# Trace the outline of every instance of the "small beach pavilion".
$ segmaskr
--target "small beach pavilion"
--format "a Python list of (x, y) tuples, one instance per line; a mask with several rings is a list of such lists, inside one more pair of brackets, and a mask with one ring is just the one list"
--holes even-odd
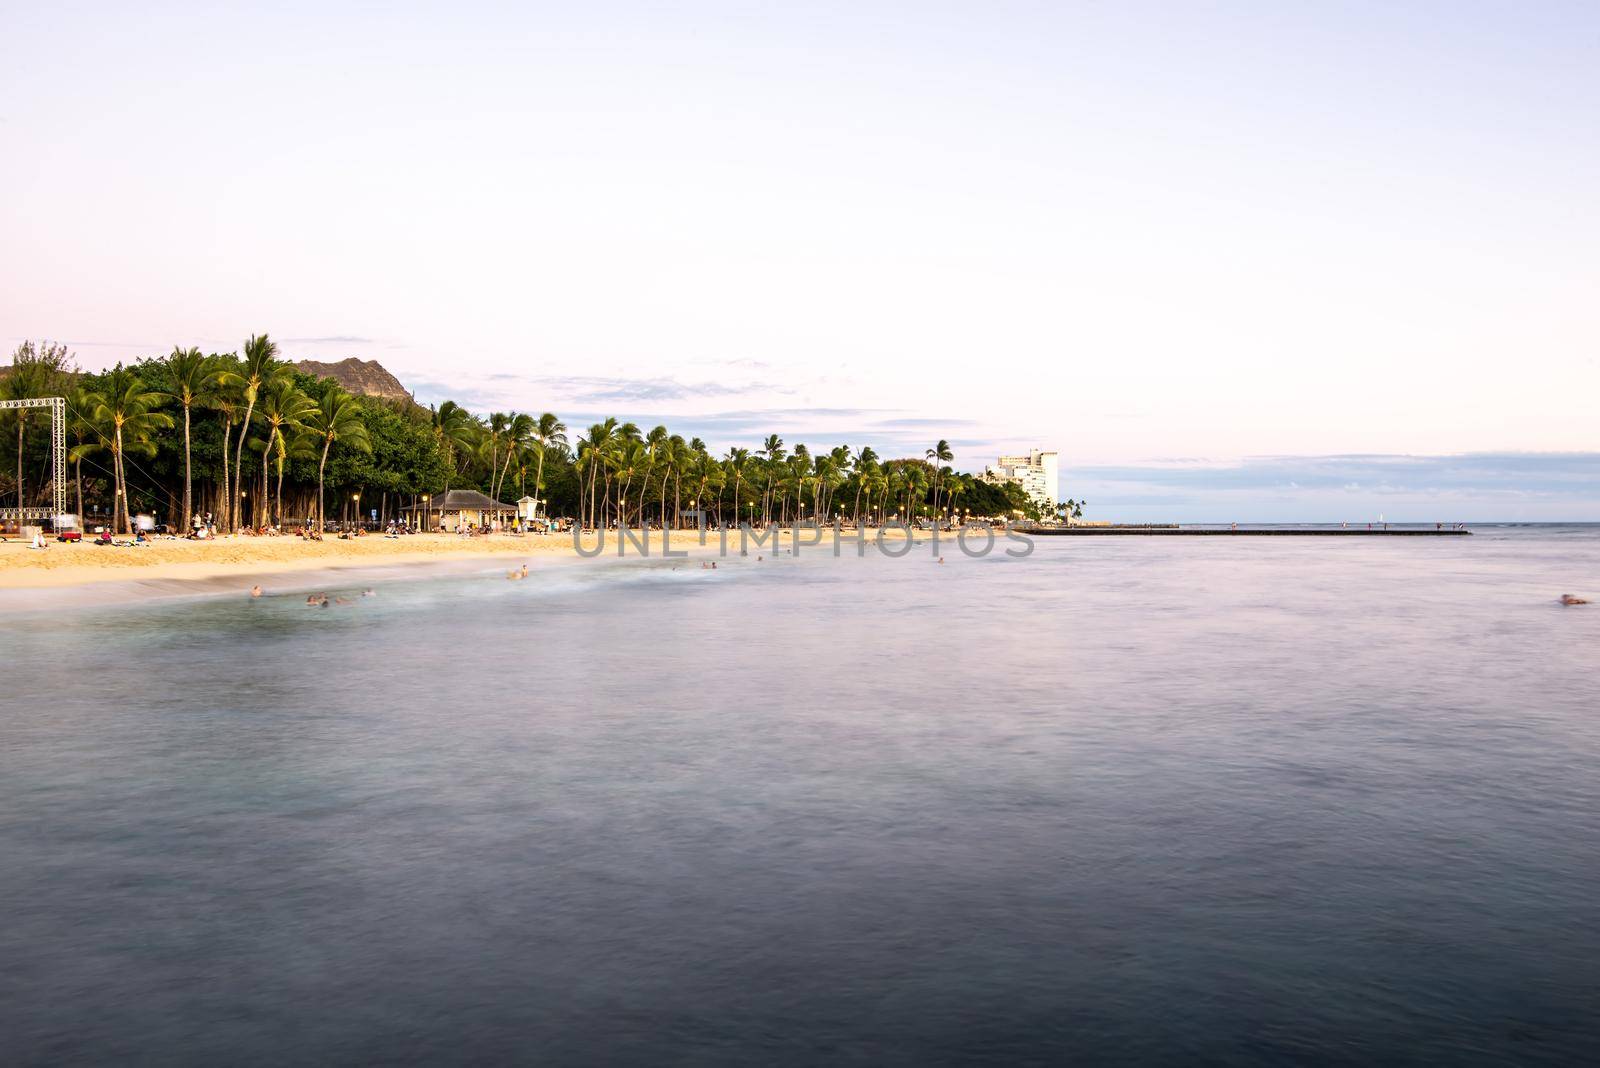
[(445, 493), (405, 510), (420, 516), (424, 529), (433, 529), (436, 525), (450, 531), (460, 530), (464, 526), (487, 527), (492, 520), (499, 519), (502, 523), (516, 514), (515, 506), (500, 502), (478, 491), (457, 489)]

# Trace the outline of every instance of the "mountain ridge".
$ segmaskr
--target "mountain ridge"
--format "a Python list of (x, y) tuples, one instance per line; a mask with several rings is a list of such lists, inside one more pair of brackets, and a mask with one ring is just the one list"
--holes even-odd
[(400, 380), (375, 360), (362, 360), (353, 356), (337, 362), (327, 362), (305, 359), (296, 362), (295, 367), (302, 372), (332, 379), (350, 393), (390, 400), (412, 401), (413, 397)]

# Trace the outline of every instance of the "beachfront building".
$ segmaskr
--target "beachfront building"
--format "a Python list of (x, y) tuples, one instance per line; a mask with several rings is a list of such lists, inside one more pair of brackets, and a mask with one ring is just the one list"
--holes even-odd
[(982, 476), (985, 481), (996, 484), (1008, 482), (1018, 484), (1046, 517), (1055, 515), (1058, 484), (1058, 452), (1033, 449), (1027, 456), (1001, 456), (994, 465), (987, 466)]
[(503, 524), (516, 514), (515, 507), (496, 500), (478, 491), (457, 489), (448, 491), (406, 510), (418, 514), (425, 529), (441, 528), (448, 531), (456, 531), (466, 527), (486, 528), (491, 521), (498, 519)]

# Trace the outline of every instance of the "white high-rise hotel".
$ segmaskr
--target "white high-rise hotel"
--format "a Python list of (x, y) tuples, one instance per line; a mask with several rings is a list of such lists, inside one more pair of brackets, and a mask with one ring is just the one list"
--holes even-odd
[(1019, 484), (1047, 518), (1055, 513), (1058, 487), (1058, 453), (1054, 451), (1042, 451), (1035, 449), (1026, 456), (1000, 456), (996, 464), (986, 467), (983, 478), (991, 482), (1013, 482)]

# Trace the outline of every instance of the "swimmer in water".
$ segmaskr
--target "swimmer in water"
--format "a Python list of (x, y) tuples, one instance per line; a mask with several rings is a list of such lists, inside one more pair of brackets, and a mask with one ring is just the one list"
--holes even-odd
[(1584, 605), (1590, 603), (1586, 600), (1570, 594), (1563, 594), (1560, 599), (1560, 603), (1565, 606)]
[(319, 604), (319, 595), (315, 594), (307, 596), (306, 603), (307, 606), (314, 606)]
[(253, 598), (258, 598), (262, 596), (262, 588), (258, 585), (253, 585), (250, 591), (250, 596)]
[(520, 572), (522, 578), (526, 578), (530, 572), (526, 563), (521, 566)]
[(362, 597), (371, 597), (376, 596), (376, 591), (372, 588), (365, 588), (362, 593)]

